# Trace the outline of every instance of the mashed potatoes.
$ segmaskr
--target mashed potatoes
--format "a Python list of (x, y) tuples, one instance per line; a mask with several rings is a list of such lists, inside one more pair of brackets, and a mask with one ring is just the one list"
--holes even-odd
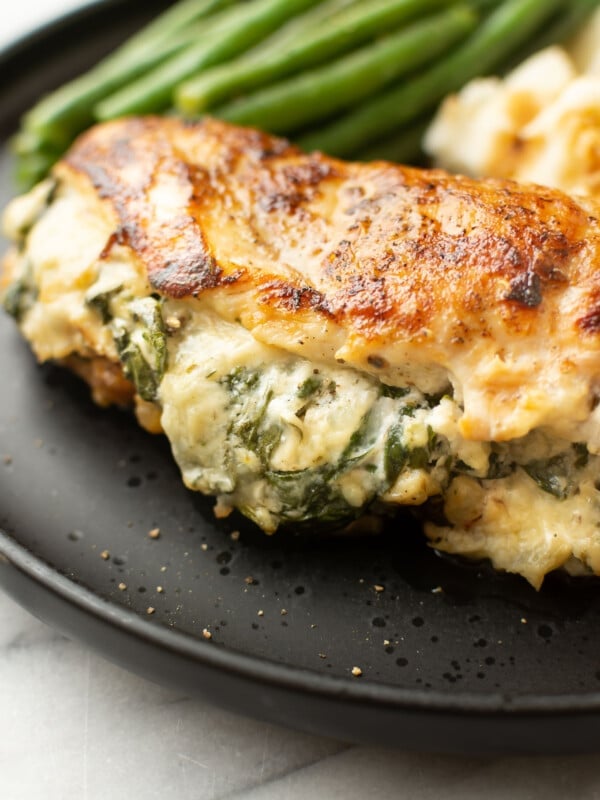
[(476, 177), (500, 177), (549, 185), (570, 193), (600, 198), (600, 10), (586, 28), (567, 48), (554, 46), (535, 54), (503, 79), (492, 77), (476, 79), (444, 102), (426, 135), (425, 148), (439, 166)]

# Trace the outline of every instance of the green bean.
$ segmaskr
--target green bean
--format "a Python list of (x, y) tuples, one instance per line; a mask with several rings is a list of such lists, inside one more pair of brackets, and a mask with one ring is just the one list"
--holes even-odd
[(176, 104), (184, 113), (195, 114), (214, 107), (244, 93), (276, 82), (303, 69), (318, 65), (345, 53), (379, 35), (392, 31), (409, 20), (450, 4), (453, 0), (370, 0), (353, 6), (329, 17), (327, 25), (317, 28), (310, 23), (306, 31), (299, 30), (295, 41), (282, 41), (258, 58), (252, 52), (247, 56), (204, 72), (181, 85), (176, 92)]
[[(201, 89), (205, 82), (204, 76), (209, 74), (210, 98), (201, 106), (206, 108), (225, 101), (260, 82), (264, 70), (269, 73), (273, 63), (277, 64), (281, 59), (286, 57), (291, 49), (296, 50), (303, 41), (311, 43), (316, 35), (320, 35), (324, 24), (328, 26), (331, 20), (341, 11), (360, 3), (365, 0), (322, 0), (321, 2), (294, 18), (257, 45), (233, 60), (202, 71), (177, 87), (176, 96), (186, 94), (188, 85), (193, 88), (198, 81)], [(199, 104), (198, 108), (190, 109), (190, 113), (202, 110)], [(180, 106), (184, 109), (185, 99)]]
[(237, 0), (179, 0), (147, 25), (138, 33), (129, 38), (125, 44), (120, 48), (121, 53), (130, 54), (140, 49), (145, 49), (152, 43), (164, 42), (174, 35), (186, 30), (190, 24), (194, 23), (198, 20), (211, 16), (216, 12), (234, 4)]
[(485, 13), (487, 13), (494, 10), (501, 4), (502, 0), (470, 0), (469, 5), (476, 10)]
[(19, 157), (16, 163), (14, 176), (17, 183), (21, 186), (29, 188), (45, 177), (60, 155), (55, 153), (49, 153), (41, 150)]
[(294, 77), (242, 99), (216, 111), (216, 115), (231, 122), (265, 128), (274, 133), (288, 134), (357, 104), (378, 90), (421, 66), (466, 36), (477, 25), (477, 15), (466, 6), (458, 6), (414, 24), (362, 48), (332, 63)]
[(35, 131), (48, 142), (56, 144), (66, 140), (67, 142), (93, 120), (91, 109), (94, 103), (165, 60), (190, 44), (198, 34), (199, 28), (189, 24), (229, 4), (234, 0), (188, 0), (174, 6), (108, 56), (91, 70), (46, 96), (24, 116), (23, 125), (28, 129)]
[(121, 115), (162, 111), (170, 104), (175, 87), (181, 82), (197, 71), (222, 62), (246, 50), (275, 30), (286, 20), (316, 4), (320, 0), (249, 0), (249, 2), (235, 6), (223, 13), (222, 23), (217, 30), (213, 28), (208, 36), (203, 35), (200, 40), (160, 66), (94, 106), (94, 116), (100, 120), (110, 119)]
[(475, 33), (461, 46), (416, 78), (384, 93), (321, 130), (300, 139), (300, 145), (307, 150), (319, 149), (334, 155), (351, 156), (374, 141), (401, 128), (425, 113), (432, 110), (445, 95), (456, 90), (469, 80), (494, 68), (526, 41), (561, 4), (557, 0), (506, 0), (487, 17)]
[(69, 139), (65, 139), (52, 145), (34, 131), (22, 128), (11, 138), (10, 143), (11, 151), (18, 156), (25, 156), (46, 149), (52, 149), (59, 153), (69, 144)]
[(117, 64), (113, 61), (106, 69), (101, 65), (67, 84), (40, 101), (24, 118), (23, 122), (25, 129), (36, 133), (42, 139), (54, 145), (58, 145), (64, 142), (68, 143), (74, 136), (94, 121), (92, 110), (94, 103), (149, 70), (155, 68), (170, 57), (178, 53), (197, 37), (197, 31), (192, 31), (178, 40), (167, 42), (144, 53), (139, 53), (133, 62), (126, 64)]
[(308, 35), (310, 37), (321, 30), (323, 25), (328, 23), (336, 15), (348, 8), (364, 2), (364, 0), (322, 0), (318, 4), (292, 19), (242, 56), (243, 60), (250, 62), (259, 61), (281, 51), (287, 51), (291, 46), (295, 47), (299, 39)]
[(566, 10), (562, 10), (540, 34), (528, 42), (526, 46), (517, 53), (507, 66), (509, 69), (516, 66), (529, 56), (553, 44), (563, 42), (578, 31), (586, 20), (600, 5), (600, 0), (573, 0), (568, 6)]
[(423, 162), (425, 158), (422, 148), (422, 144), (425, 133), (430, 123), (429, 116), (400, 131), (390, 138), (376, 142), (368, 148), (360, 152), (358, 156), (362, 161), (383, 160), (406, 164), (417, 164)]

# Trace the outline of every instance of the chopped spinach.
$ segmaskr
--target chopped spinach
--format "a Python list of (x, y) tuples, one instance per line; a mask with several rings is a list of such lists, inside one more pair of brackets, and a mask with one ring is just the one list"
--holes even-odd
[(453, 394), (446, 388), (445, 390), (437, 393), (429, 394), (425, 394), (424, 398), (427, 404), (431, 409), (439, 405), (441, 401), (444, 397), (452, 398)]
[[(394, 483), (404, 468), (427, 469), (438, 441), (429, 427), (427, 444), (412, 449), (404, 444), (404, 422), (407, 417), (413, 417), (423, 404), (418, 401), (397, 402), (397, 420), (387, 432), (381, 429), (382, 418), (378, 399), (370, 406), (348, 438), (340, 456), (315, 466), (288, 471), (271, 468), (271, 458), (280, 441), (287, 423), (275, 419), (267, 412), (274, 395), (268, 367), (263, 368), (237, 368), (219, 380), (227, 389), (232, 413), (228, 436), (233, 445), (225, 458), (233, 475), (237, 472), (235, 449), (237, 442), (257, 456), (261, 465), (258, 472), (272, 489), (274, 501), (279, 505), (277, 515), (281, 521), (304, 523), (314, 520), (321, 522), (335, 522), (354, 517), (362, 511), (345, 500), (342, 478), (361, 470), (364, 480), (359, 479), (365, 490), (364, 508)], [(329, 401), (326, 394), (336, 390), (336, 383), (326, 375), (314, 374), (298, 383), (294, 396), (305, 402), (295, 415), (301, 419), (311, 405)], [(398, 401), (415, 391), (405, 387), (393, 387), (381, 384), (379, 396)]]
[(37, 298), (38, 291), (31, 283), (30, 273), (27, 273), (9, 285), (7, 290), (4, 295), (2, 303), (5, 310), (19, 322), (21, 321), (24, 315), (33, 305)]
[(272, 451), (279, 442), (281, 435), (281, 426), (272, 425), (262, 429), (268, 406), (273, 396), (273, 390), (268, 390), (261, 401), (256, 405), (254, 411), (249, 410), (253, 403), (254, 397), (250, 395), (243, 406), (242, 413), (235, 419), (230, 428), (230, 432), (234, 433), (248, 450), (250, 450), (258, 455), (262, 463), (266, 466)]
[(348, 504), (336, 486), (332, 483), (333, 471), (331, 465), (324, 465), (320, 467), (295, 471), (279, 471), (269, 470), (265, 472), (265, 478), (276, 491), (282, 506), (280, 513), (282, 519), (291, 522), (303, 522), (311, 520), (319, 520), (319, 522), (336, 522), (355, 515), (357, 511)]
[(392, 486), (408, 462), (409, 454), (407, 449), (403, 442), (403, 427), (400, 422), (390, 428), (384, 449), (384, 468), (386, 479), (388, 486)]
[(426, 447), (416, 447), (409, 451), (408, 463), (411, 469), (424, 469), (429, 465), (430, 455), (430, 450)]
[(272, 424), (261, 431), (257, 452), (263, 464), (267, 464), (268, 463), (272, 453), (279, 443), (282, 435), (282, 428), (278, 425)]
[(380, 386), (380, 396), (395, 399), (403, 398), (411, 392), (410, 387), (399, 387), (381, 383)]
[(589, 452), (586, 445), (583, 443), (574, 443), (573, 446), (574, 456), (575, 454), (574, 464), (575, 468), (579, 469), (584, 467), (588, 465), (589, 459)]
[(336, 472), (344, 471), (353, 466), (368, 454), (372, 449), (376, 441), (377, 436), (377, 432), (373, 424), (374, 410), (372, 407), (362, 418), (358, 427), (352, 434), (339, 460)]
[(257, 390), (260, 386), (261, 374), (259, 370), (240, 367), (225, 375), (220, 381), (227, 389), (230, 395), (230, 405), (236, 411), (228, 430), (229, 438), (234, 437), (240, 441), (245, 448), (253, 452), (258, 456), (263, 467), (267, 468), (272, 452), (279, 443), (282, 433), (282, 428), (279, 424), (264, 425), (268, 407), (273, 397), (273, 389), (267, 389), (261, 396)]
[(337, 387), (335, 381), (330, 381), (325, 385), (322, 378), (316, 373), (299, 385), (296, 397), (307, 401), (296, 411), (296, 415), (299, 419), (303, 420), (309, 408), (317, 402), (326, 392), (332, 397), (336, 397)]
[(165, 372), (167, 367), (168, 350), (167, 345), (166, 330), (162, 316), (160, 304), (157, 301), (153, 306), (151, 314), (147, 317), (142, 319), (145, 325), (142, 336), (149, 348), (154, 360), (153, 369), (161, 379)]
[(242, 397), (256, 387), (260, 380), (260, 372), (257, 370), (253, 370), (243, 367), (238, 367), (226, 375), (220, 381), (225, 385), (229, 392), (234, 398), (238, 398)]
[(540, 459), (531, 461), (522, 466), (526, 473), (545, 491), (560, 499), (564, 499), (572, 493), (577, 484), (576, 471), (586, 466), (589, 458), (589, 454), (584, 444), (576, 442), (569, 450), (547, 459)]
[(94, 309), (99, 314), (103, 324), (107, 324), (112, 320), (113, 316), (111, 312), (110, 306), (112, 299), (122, 290), (122, 286), (117, 288), (94, 295), (86, 298), (87, 305)]
[[(135, 385), (138, 393), (143, 399), (151, 402), (157, 399), (158, 388), (166, 370), (168, 357), (166, 332), (162, 316), (160, 302), (151, 297), (131, 302), (130, 309), (132, 320), (130, 325), (118, 324), (113, 327), (113, 337), (125, 374)], [(145, 346), (143, 348), (135, 339), (138, 331)]]
[(524, 471), (545, 491), (560, 499), (565, 499), (569, 493), (570, 486), (568, 465), (564, 456), (560, 455), (549, 459), (534, 460), (523, 466)]
[[(408, 448), (404, 443), (403, 438), (404, 428), (401, 420), (389, 429), (384, 449), (384, 470), (388, 486), (392, 486), (397, 480), (403, 469), (407, 466), (413, 469), (425, 469), (429, 466), (432, 454), (436, 446), (437, 438), (432, 429), (428, 425), (428, 441), (426, 446)], [(415, 410), (406, 406), (402, 411)], [(406, 412), (403, 416), (410, 416)]]
[[(488, 460), (488, 471), (486, 477), (488, 479), (497, 479), (506, 477), (515, 471), (515, 464), (507, 457), (506, 453), (502, 453), (497, 450), (492, 450)], [(469, 467), (465, 465), (465, 469), (461, 469), (462, 462), (457, 461), (455, 466), (458, 471), (470, 471)]]
[(299, 399), (306, 399), (311, 397), (319, 391), (323, 383), (322, 378), (318, 375), (313, 375), (309, 377), (299, 386), (297, 394)]
[(137, 392), (145, 401), (155, 401), (160, 380), (158, 376), (145, 359), (139, 347), (132, 342), (127, 332), (123, 332), (115, 337), (115, 341), (125, 376), (135, 384)]

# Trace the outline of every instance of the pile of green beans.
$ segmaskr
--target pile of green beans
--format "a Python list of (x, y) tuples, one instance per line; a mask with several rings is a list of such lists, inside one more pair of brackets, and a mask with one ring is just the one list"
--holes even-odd
[(571, 35), (600, 4), (600, 0), (180, 0), (88, 72), (48, 95), (26, 114), (14, 142), (20, 183), (29, 186), (44, 175), (80, 132), (95, 122), (133, 114), (174, 112), (193, 118), (206, 113), (234, 122), (289, 136), (303, 147), (346, 157), (389, 157), (407, 161), (417, 160), (423, 131), (441, 99), (477, 75), (502, 72), (536, 50)]

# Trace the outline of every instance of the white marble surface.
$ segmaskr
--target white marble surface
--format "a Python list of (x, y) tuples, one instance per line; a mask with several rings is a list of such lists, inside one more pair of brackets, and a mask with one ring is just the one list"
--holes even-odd
[(505, 800), (571, 800), (600, 799), (600, 770), (597, 757), (482, 759), (406, 754), (379, 748), (361, 747), (298, 733), (233, 715), (147, 682), (116, 667), (40, 623), (0, 593), (0, 716), (3, 733), (0, 742), (0, 797), (4, 800), (163, 800), (306, 800), (363, 800), (370, 797), (409, 800)]
[(600, 770), (596, 756), (561, 758), (466, 759), (401, 753), (377, 748), (359, 747), (306, 735), (242, 718), (154, 685), (125, 672), (38, 622), (0, 593), (0, 711), (3, 733), (0, 743), (0, 797), (4, 800), (156, 800), (173, 797), (179, 800), (329, 800), (362, 800), (369, 797), (408, 800), (505, 800), (600, 799)]
[(0, 6), (0, 48), (48, 21), (66, 12), (85, 5), (91, 4), (95, 0), (19, 0), (19, 2), (11, 2), (11, 0), (3, 0)]
[[(0, 593), (0, 800), (104, 800), (108, 798), (202, 800), (225, 798), (251, 800), (302, 800), (308, 797), (327, 800), (362, 800), (369, 797), (464, 800), (529, 800), (600, 799), (600, 768), (597, 757), (468, 760), (447, 757), (405, 754), (316, 738), (238, 717), (148, 683), (121, 670), (47, 628)], [(0, 46), (69, 7), (81, 4), (75, 0), (23, 0), (1, 4)]]

